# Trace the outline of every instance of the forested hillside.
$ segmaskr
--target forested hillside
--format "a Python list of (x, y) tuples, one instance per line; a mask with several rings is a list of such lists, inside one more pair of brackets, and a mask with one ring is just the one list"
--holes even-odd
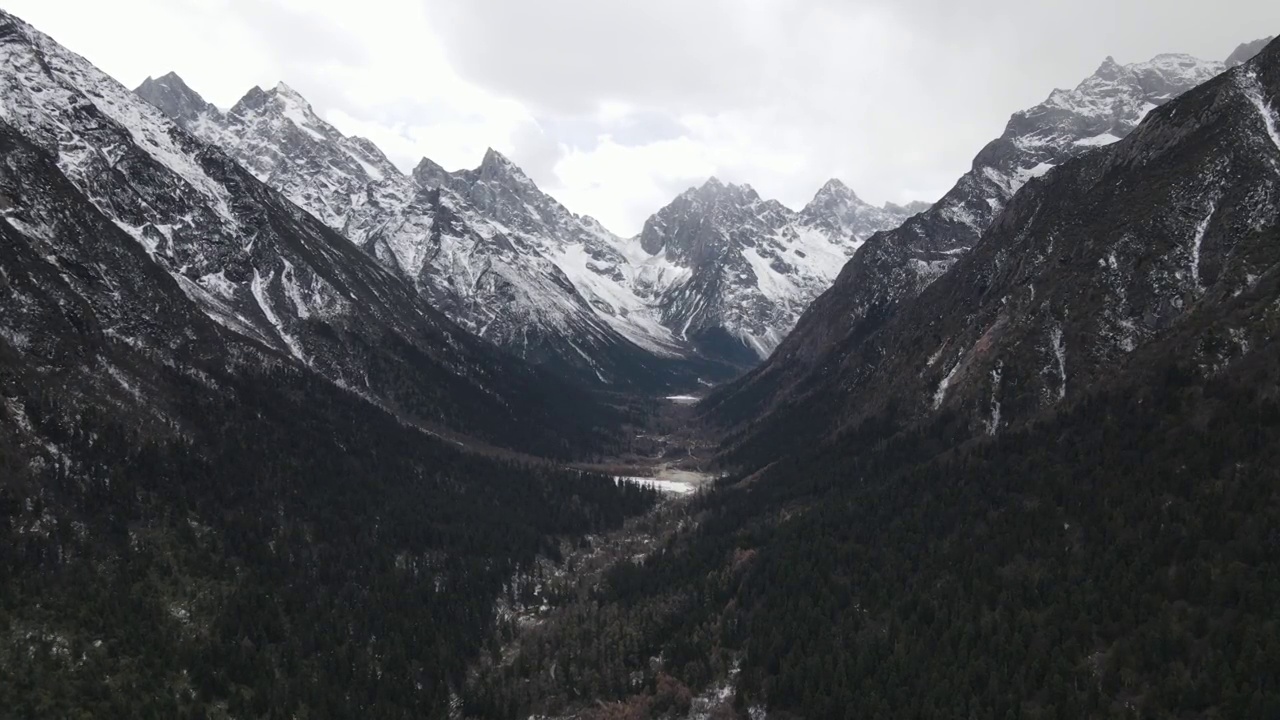
[[(777, 464), (761, 476), (731, 480), (696, 504), (697, 526), (640, 563), (621, 563), (587, 602), (570, 610), (591, 632), (562, 631), (538, 644), (550, 654), (516, 662), (479, 692), (476, 716), (517, 717), (552, 700), (573, 708), (577, 683), (648, 708), (663, 693), (650, 658), (661, 657), (660, 672), (696, 690), (740, 667), (735, 704), (739, 711), (758, 705), (807, 717), (889, 718), (1270, 717), (1280, 712), (1280, 629), (1271, 600), (1280, 589), (1280, 508), (1275, 469), (1280, 461), (1280, 349), (1273, 340), (1212, 378), (1167, 351), (1180, 343), (1152, 352), (1150, 371), (1096, 390), (1065, 411), (996, 438), (957, 443), (966, 433), (958, 414), (948, 412), (926, 427), (904, 428), (889, 421), (865, 424), (822, 454)], [(1274, 278), (1259, 293), (1280, 296)]]

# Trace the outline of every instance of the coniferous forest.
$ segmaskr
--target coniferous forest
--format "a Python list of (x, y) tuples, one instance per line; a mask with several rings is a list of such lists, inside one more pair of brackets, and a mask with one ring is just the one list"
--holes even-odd
[[(1280, 712), (1280, 626), (1272, 604), (1280, 583), (1280, 501), (1275, 480), (1280, 444), (1280, 399), (1274, 394), (1280, 368), (1264, 351), (1231, 377), (1209, 380), (1176, 359), (1161, 364), (1140, 382), (1102, 389), (1067, 411), (1021, 431), (955, 446), (955, 416), (912, 430), (871, 422), (820, 456), (795, 461), (760, 480), (729, 477), (691, 509), (698, 525), (640, 562), (621, 562), (595, 587), (522, 645), (529, 657), (490, 672), (470, 697), (475, 717), (522, 717), (533, 707), (572, 708), (593, 695), (631, 701), (616, 708), (658, 707), (675, 695), (658, 682), (698, 689), (739, 670), (733, 713), (758, 705), (798, 717), (898, 718), (1271, 717)], [(661, 675), (651, 672), (652, 658), (661, 658)]]
[(242, 377), (237, 391), (262, 401), (249, 409), (207, 403), (195, 385), (182, 402), (206, 421), (199, 446), (176, 441), (155, 442), (92, 413), (66, 424), (56, 405), (27, 404), (27, 420), (77, 463), (70, 467), (29, 463), (12, 447), (0, 448), (6, 481), (0, 488), (0, 507), (8, 518), (0, 548), (3, 577), (0, 703), (9, 717), (444, 717), (450, 694), (494, 624), (495, 600), (512, 575), (541, 556), (557, 558), (562, 539), (612, 528), (654, 503), (653, 492), (598, 476), (490, 460), (463, 452), (368, 410), (357, 399), (291, 371)]

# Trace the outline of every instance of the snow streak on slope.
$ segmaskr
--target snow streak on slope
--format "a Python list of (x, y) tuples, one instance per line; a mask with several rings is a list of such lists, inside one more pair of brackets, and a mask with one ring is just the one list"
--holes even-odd
[(1215, 206), (1211, 206), (1204, 219), (1197, 224), (1194, 234), (1192, 243), (1191, 262), (1191, 274), (1195, 290), (1200, 290), (1201, 283), (1199, 268), (1200, 266), (1201, 248), (1204, 237), (1216, 208)]
[(933, 397), (933, 407), (935, 410), (940, 408), (946, 396), (947, 389), (962, 364), (962, 360), (958, 360), (948, 372), (946, 376), (940, 381)]
[(287, 349), (292, 355), (305, 364), (310, 364), (302, 350), (297, 340), (284, 329), (283, 322), (270, 306), (270, 301), (265, 291), (265, 287), (274, 278), (271, 274), (264, 280), (256, 268), (250, 286), (252, 295), (263, 314), (274, 328)]
[(1067, 388), (1066, 349), (1063, 339), (1063, 333), (1061, 325), (1053, 327), (1050, 333), (1051, 346), (1056, 362), (1058, 376), (1060, 380), (1060, 384), (1058, 390), (1058, 400), (1065, 399)]
[(1275, 112), (1263, 96), (1261, 84), (1259, 82), (1255, 68), (1249, 68), (1239, 75), (1242, 88), (1246, 96), (1257, 110), (1269, 136), (1276, 148), (1280, 151), (1280, 129), (1276, 128), (1279, 122)]

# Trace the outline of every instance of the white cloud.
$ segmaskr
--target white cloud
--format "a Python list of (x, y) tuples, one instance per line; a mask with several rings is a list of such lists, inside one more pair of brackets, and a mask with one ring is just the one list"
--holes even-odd
[(827, 179), (838, 176), (870, 201), (937, 199), (986, 141), (999, 134), (1009, 114), (1085, 77), (1108, 53), (1127, 63), (1169, 50), (1222, 58), (1237, 44), (1280, 28), (1280, 4), (1258, 0), (1227, 0), (1211, 8), (1195, 0), (1139, 1), (1087, 0), (1020, 3), (1009, 0), (728, 0), (617, 2), (594, 0), (363, 0), (357, 4), (325, 0), (8, 0), (6, 6), (130, 86), (173, 69), (216, 105), (229, 106), (254, 84), (266, 87), (285, 79), (342, 131), (369, 137), (405, 170), (425, 155), (450, 168), (476, 165), (489, 145), (505, 153), (572, 210), (594, 215), (618, 233), (635, 233), (650, 213), (708, 175), (751, 184), (763, 194), (797, 207)]

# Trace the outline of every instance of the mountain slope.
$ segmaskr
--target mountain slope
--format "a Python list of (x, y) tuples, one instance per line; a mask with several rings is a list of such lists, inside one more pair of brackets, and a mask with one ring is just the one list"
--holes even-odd
[(776, 405), (822, 388), (847, 351), (875, 333), (879, 326), (955, 264), (970, 248), (1019, 188), (1069, 159), (1111, 143), (1131, 132), (1150, 110), (1221, 72), (1225, 65), (1184, 55), (1160, 55), (1148, 62), (1122, 66), (1108, 58), (1095, 73), (1071, 91), (1055, 90), (1044, 103), (1013, 115), (1002, 136), (988, 144), (975, 158), (973, 166), (938, 203), (892, 230), (872, 236), (841, 271), (833, 286), (808, 308), (794, 331), (764, 365), (714, 396), (706, 406), (722, 424), (737, 424), (760, 416)]
[[(595, 434), (592, 413), (607, 413), (582, 393), (536, 373), (473, 338), (430, 307), (413, 290), (325, 226), (259, 182), (219, 150), (193, 138), (155, 109), (85, 61), (10, 15), (0, 16), (0, 119), (56, 157), (61, 171), (114, 223), (132, 237), (206, 315), (223, 326), (294, 359), (337, 384), (414, 421), (552, 453), (565, 453), (567, 443), (587, 441)], [(546, 400), (552, 396), (583, 412), (559, 413)]]

